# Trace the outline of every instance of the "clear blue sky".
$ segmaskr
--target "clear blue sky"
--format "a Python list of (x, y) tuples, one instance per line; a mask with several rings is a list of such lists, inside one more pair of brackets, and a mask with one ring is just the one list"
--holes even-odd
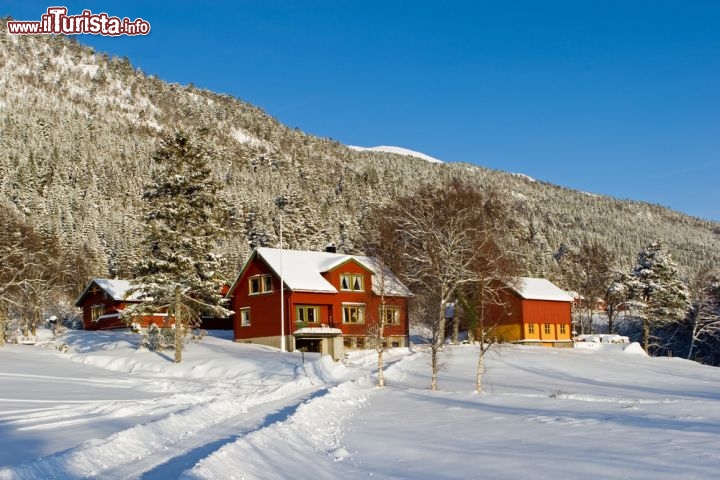
[(651, 202), (720, 222), (720, 1), (583, 1), (338, 1), (207, 1), (203, 2), (93, 1), (38, 2), (34, 0), (3, 2), (0, 12), (21, 20), (38, 20), (49, 5), (61, 4), (77, 15), (84, 9), (132, 19), (143, 17), (153, 28), (148, 37), (114, 38), (83, 36), (80, 41), (112, 54), (128, 57), (136, 66), (163, 79), (230, 94), (259, 106), (291, 127), (356, 146), (395, 145), (417, 150), (447, 161), (461, 161), (519, 173), (575, 189)]

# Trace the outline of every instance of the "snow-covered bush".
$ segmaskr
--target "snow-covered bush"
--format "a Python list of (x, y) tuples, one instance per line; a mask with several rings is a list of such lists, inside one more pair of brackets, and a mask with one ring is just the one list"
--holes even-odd
[(64, 335), (68, 332), (68, 328), (66, 326), (62, 325), (55, 324), (52, 329), (53, 333), (53, 337), (54, 339), (60, 337)]
[(201, 340), (208, 334), (207, 330), (206, 330), (199, 328), (193, 328), (191, 332), (191, 338), (193, 341), (197, 341)]
[(67, 329), (77, 330), (83, 328), (82, 319), (82, 310), (74, 306), (75, 305), (66, 300), (60, 300), (44, 312), (51, 315), (48, 319), (48, 323), (67, 327)]
[(148, 349), (152, 351), (160, 351), (174, 348), (174, 330), (169, 328), (160, 328), (155, 323), (151, 323), (143, 336), (140, 346)]
[(4, 336), (6, 342), (16, 344), (21, 343), (24, 336), (23, 329), (23, 323), (20, 318), (15, 316), (11, 316), (7, 321), (5, 325)]

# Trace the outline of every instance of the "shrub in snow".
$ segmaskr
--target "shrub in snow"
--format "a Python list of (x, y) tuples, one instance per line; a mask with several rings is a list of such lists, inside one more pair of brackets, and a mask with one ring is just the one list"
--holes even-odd
[(17, 317), (10, 317), (7, 321), (5, 325), (4, 338), (7, 343), (12, 343), (16, 344), (21, 343), (24, 335), (23, 330), (24, 323)]
[(130, 326), (132, 332), (137, 334), (141, 333), (142, 329), (140, 324), (136, 322), (132, 322)]
[(199, 328), (193, 328), (191, 332), (191, 338), (193, 341), (197, 341), (201, 340), (208, 334), (207, 330), (206, 330)]
[(68, 328), (62, 325), (55, 324), (52, 330), (53, 334), (53, 338), (57, 338), (62, 336), (66, 334), (68, 332)]
[(173, 349), (175, 345), (175, 338), (173, 329), (167, 328), (161, 328), (152, 322), (149, 326), (140, 343), (140, 347), (144, 347), (152, 351), (158, 351), (170, 349)]

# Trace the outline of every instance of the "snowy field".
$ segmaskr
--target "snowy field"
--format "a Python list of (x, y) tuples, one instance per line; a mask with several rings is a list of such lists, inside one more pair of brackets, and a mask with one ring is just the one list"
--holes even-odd
[[(572, 350), (506, 346), (489, 353), (485, 394), (472, 393), (477, 348), (469, 345), (445, 348), (439, 392), (429, 393), (429, 356), (420, 349), (388, 352), (387, 389), (374, 389), (374, 355), (354, 355), (343, 364), (308, 353), (304, 366), (299, 352), (282, 354), (270, 348), (233, 343), (228, 337), (214, 336), (188, 346), (183, 364), (174, 365), (169, 355), (134, 349), (138, 336), (124, 332), (71, 332), (62, 340), (34, 346), (10, 345), (0, 348), (0, 479), (173, 479), (394, 478), (427, 479), (720, 479), (720, 369), (677, 359), (646, 357), (637, 345), (591, 345)], [(61, 341), (70, 347), (65, 354), (55, 348)]]

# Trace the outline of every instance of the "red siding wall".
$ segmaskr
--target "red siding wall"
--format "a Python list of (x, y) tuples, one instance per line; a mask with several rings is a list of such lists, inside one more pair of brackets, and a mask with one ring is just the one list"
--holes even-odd
[(502, 291), (501, 296), (502, 302), (506, 304), (502, 306), (491, 304), (486, 309), (487, 325), (505, 325), (518, 324), (523, 322), (523, 306), (522, 299), (513, 292), (507, 289)]
[(560, 324), (564, 323), (568, 325), (571, 323), (571, 302), (536, 300), (523, 300), (523, 323), (552, 324)]

